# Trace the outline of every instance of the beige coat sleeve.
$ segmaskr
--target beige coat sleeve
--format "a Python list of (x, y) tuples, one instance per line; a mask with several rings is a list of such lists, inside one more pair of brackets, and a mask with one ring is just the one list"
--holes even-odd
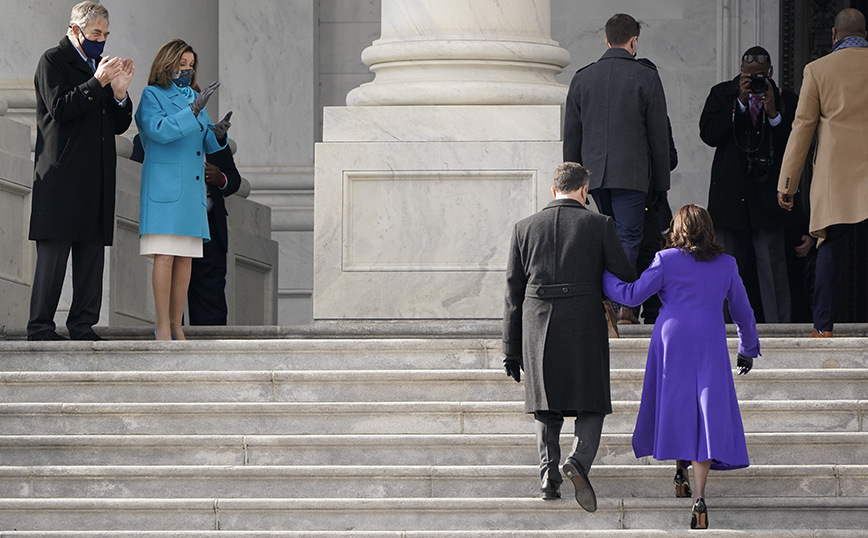
[(820, 105), (818, 88), (809, 64), (805, 69), (795, 118), (783, 158), (777, 191), (787, 194), (793, 194), (797, 192), (806, 157), (812, 141), (820, 116)]

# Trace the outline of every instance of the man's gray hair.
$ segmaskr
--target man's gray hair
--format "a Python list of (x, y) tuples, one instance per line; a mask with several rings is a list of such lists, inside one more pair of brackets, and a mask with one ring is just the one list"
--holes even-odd
[(69, 27), (75, 25), (83, 28), (92, 22), (103, 18), (108, 21), (109, 16), (108, 11), (103, 5), (97, 2), (89, 1), (83, 1), (73, 7), (70, 17)]

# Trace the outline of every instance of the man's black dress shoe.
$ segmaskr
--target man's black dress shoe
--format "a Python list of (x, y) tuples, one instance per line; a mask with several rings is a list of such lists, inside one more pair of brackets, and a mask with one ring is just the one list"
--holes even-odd
[(563, 471), (571, 480), (575, 488), (575, 498), (579, 505), (588, 512), (595, 512), (597, 508), (597, 502), (595, 493), (585, 471), (579, 463), (573, 460), (567, 459), (563, 467)]
[(561, 498), (560, 489), (560, 484), (551, 481), (547, 479), (542, 481), (542, 485), (540, 491), (540, 497), (544, 500), (556, 500)]
[(91, 329), (87, 332), (72, 338), (73, 340), (84, 341), (100, 341), (105, 340), (97, 334)]
[(64, 341), (69, 339), (57, 334), (55, 330), (48, 329), (31, 334), (28, 334), (27, 339), (29, 341)]

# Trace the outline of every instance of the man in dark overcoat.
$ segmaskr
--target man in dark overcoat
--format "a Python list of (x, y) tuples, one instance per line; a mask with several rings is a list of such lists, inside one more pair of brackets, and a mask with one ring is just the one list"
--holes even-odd
[[(713, 220), (717, 239), (736, 260), (754, 310), (761, 313), (764, 323), (787, 323), (791, 321), (791, 300), (785, 253), (785, 228), (798, 224), (797, 216), (779, 207), (777, 201), (777, 182), (784, 153), (795, 116), (798, 98), (793, 92), (778, 88), (771, 77), (773, 72), (770, 54), (763, 47), (755, 46), (744, 52), (740, 74), (711, 88), (700, 117), (700, 136), (705, 143), (715, 148), (708, 199), (708, 210)], [(752, 76), (757, 88), (751, 90)], [(805, 239), (810, 240), (805, 229)]]
[[(614, 218), (618, 235), (629, 260), (635, 267), (644, 229), (646, 198), (665, 199), (670, 183), (668, 122), (663, 85), (654, 64), (635, 60), (640, 29), (639, 23), (629, 14), (616, 14), (608, 20), (605, 26), (607, 50), (598, 61), (579, 70), (573, 77), (566, 101), (564, 127), (563, 161), (580, 163), (591, 173), (590, 192), (600, 213)], [(618, 313), (622, 320), (639, 323), (632, 310), (623, 306)]]
[(513, 232), (508, 260), (503, 331), (504, 362), (507, 374), (520, 381), (522, 366), (525, 373), (525, 411), (534, 414), (540, 458), (541, 498), (558, 499), (562, 478), (558, 468), (560, 461), (559, 435), (565, 416), (576, 416), (573, 449), (563, 466), (576, 488), (575, 498), (584, 509), (593, 512), (596, 508), (596, 497), (587, 476), (598, 449), (605, 415), (612, 412), (610, 391), (608, 335), (602, 298), (601, 281), (604, 268), (628, 282), (637, 276), (618, 239), (613, 219), (586, 209), (588, 190), (588, 172), (578, 163), (564, 163), (556, 170), (552, 191), (555, 199), (540, 212), (517, 223)]
[(240, 187), (241, 177), (235, 164), (231, 149), (227, 147), (213, 154), (207, 154), (205, 174), (208, 197), (208, 220), (211, 240), (203, 245), (203, 258), (193, 258), (190, 284), (188, 290), (189, 325), (226, 325), (228, 312), (225, 293), (227, 266), (228, 237), (227, 216), (224, 197), (234, 194)]
[(57, 340), (66, 339), (56, 333), (54, 319), (65, 276), (67, 261), (72, 251), (73, 283), (73, 298), (66, 324), (71, 338), (78, 340), (101, 340), (91, 327), (99, 320), (105, 247), (113, 242), (116, 169), (115, 135), (123, 133), (132, 121), (132, 101), (126, 93), (134, 72), (133, 60), (101, 56), (108, 32), (108, 11), (96, 2), (82, 2), (73, 7), (68, 32), (57, 46), (46, 51), (40, 59), (35, 76), (37, 133), (35, 149), (35, 165), (29, 238), (37, 243), (37, 258), (27, 330), (28, 340)]

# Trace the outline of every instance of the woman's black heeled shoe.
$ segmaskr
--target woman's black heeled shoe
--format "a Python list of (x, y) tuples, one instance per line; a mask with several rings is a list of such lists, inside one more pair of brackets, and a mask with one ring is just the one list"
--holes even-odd
[(682, 469), (677, 469), (674, 480), (675, 490), (675, 496), (679, 498), (687, 498), (692, 497), (692, 493), (687, 475)]
[(708, 518), (707, 509), (704, 498), (699, 498), (694, 505), (692, 515), (690, 527), (692, 529), (708, 529)]

